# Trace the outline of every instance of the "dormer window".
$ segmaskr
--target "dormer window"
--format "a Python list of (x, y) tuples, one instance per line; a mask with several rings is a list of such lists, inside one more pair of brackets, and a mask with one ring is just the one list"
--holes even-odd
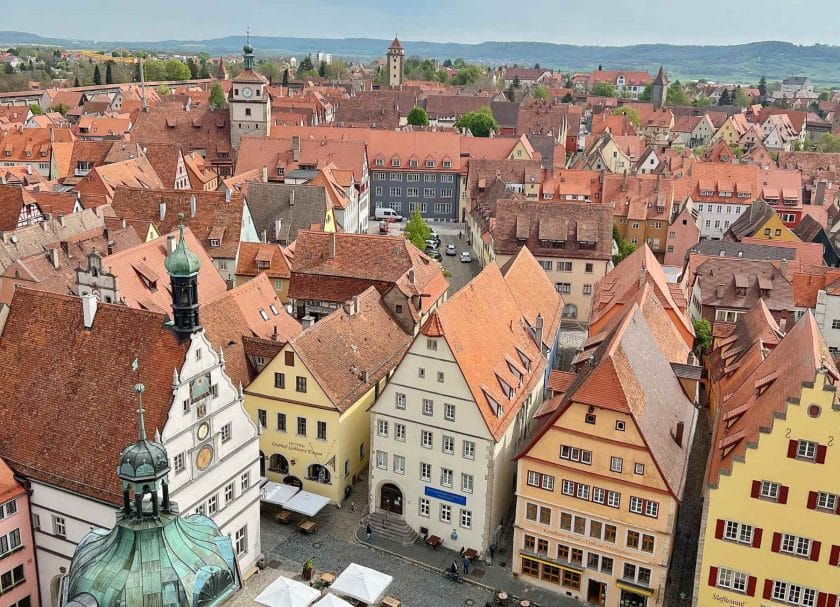
[(380, 158), (376, 158), (378, 159), (375, 159), (375, 166), (384, 166), (384, 160)]
[(409, 162), (409, 166), (413, 168), (419, 166), (419, 164), (418, 160), (414, 159), (411, 159)]
[(525, 367), (526, 371), (530, 371), (532, 362), (530, 358), (517, 348), (517, 352), (524, 367)]
[(432, 159), (427, 159), (425, 163), (426, 168), (434, 168), (435, 166), (435, 161)]
[(220, 245), (220, 241), (217, 239), (210, 239), (210, 246), (213, 247), (219, 247)]
[(267, 313), (263, 308), (259, 308), (259, 313), (261, 317), (264, 321), (267, 321), (269, 318)]
[(396, 158), (395, 158), (391, 160), (391, 163), (392, 167), (400, 167), (401, 163), (400, 159)]
[(443, 164), (443, 168), (451, 168), (452, 166), (452, 162), (449, 160), (444, 160), (442, 164)]

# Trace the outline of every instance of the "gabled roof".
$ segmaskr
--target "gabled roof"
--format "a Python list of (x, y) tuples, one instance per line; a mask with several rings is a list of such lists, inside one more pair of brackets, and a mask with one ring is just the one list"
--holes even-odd
[(300, 230), (310, 229), (314, 225), (324, 227), (329, 206), (325, 187), (321, 185), (299, 185), (255, 182), (249, 185), (248, 194), (248, 203), (254, 225), (261, 239), (265, 231), (267, 241), (284, 241), (288, 244), (295, 240)]
[[(543, 339), (553, 340), (562, 309), (562, 299), (552, 287), (545, 273), (529, 253), (524, 248), (518, 261), (508, 267), (505, 276), (496, 264), (491, 264), (433, 313), (421, 332), (424, 337), (443, 337), (454, 357), (489, 431), (496, 440), (501, 439), (545, 371), (545, 359), (533, 336), (532, 328), (538, 314), (544, 319)], [(505, 392), (501, 382), (514, 389), (513, 395)], [(493, 340), (484, 339), (485, 335), (494, 335)]]
[(291, 274), (290, 266), (287, 258), (279, 244), (266, 242), (242, 242), (240, 246), (236, 276), (256, 276), (263, 272), (270, 278), (289, 278)]
[(840, 376), (812, 314), (809, 310), (772, 350), (752, 358), (749, 364), (745, 364), (733, 374), (726, 384), (733, 387), (733, 392), (721, 395), (719, 420), (714, 434), (706, 481), (713, 486), (717, 485), (720, 473), (730, 472), (735, 460), (744, 457), (749, 444), (760, 442), (760, 431), (773, 426), (776, 416), (784, 413), (790, 399), (799, 399), (803, 382), (812, 382), (818, 370), (824, 367), (835, 383)]
[(736, 221), (731, 224), (728, 231), (735, 240), (740, 240), (745, 237), (752, 236), (769, 221), (776, 215), (776, 211), (765, 201), (758, 199), (753, 202), (746, 211), (741, 214)]
[(233, 382), (246, 386), (254, 379), (258, 370), (251, 367), (247, 358), (248, 349), (254, 347), (254, 343), (263, 343), (263, 350), (269, 341), (281, 346), (300, 333), (302, 325), (289, 314), (277, 295), (268, 277), (263, 273), (251, 280), (228, 291), (221, 293), (201, 306), (200, 321), (206, 332), (208, 338), (215, 348), (223, 351), (226, 364), (226, 371)]
[[(694, 405), (685, 395), (648, 322), (638, 305), (634, 303), (625, 310), (621, 319), (605, 337), (588, 362), (579, 369), (577, 378), (569, 387), (556, 409), (539, 431), (517, 457), (527, 456), (528, 451), (541, 440), (552, 426), (563, 426), (563, 416), (574, 402), (620, 412), (632, 418), (671, 494), (679, 501), (682, 497), (697, 416)], [(684, 434), (682, 445), (678, 445), (672, 436), (678, 422), (683, 422)]]
[(164, 428), (171, 407), (173, 371), (183, 365), (188, 343), (179, 343), (174, 333), (164, 327), (164, 315), (100, 302), (91, 329), (84, 329), (82, 302), (76, 297), (18, 288), (15, 293), (0, 343), (0, 363), (7, 372), (0, 384), (0, 455), (18, 473), (93, 499), (116, 505), (123, 501), (120, 483), (112, 468), (102, 462), (116, 462), (122, 449), (136, 440), (136, 426), (125, 421), (133, 418), (137, 403), (133, 387), (139, 378), (131, 370), (131, 362), (137, 357), (141, 366), (146, 427), (149, 434)]
[(759, 299), (763, 299), (771, 311), (777, 313), (792, 312), (794, 308), (792, 284), (772, 262), (732, 258), (709, 258), (697, 268), (695, 282), (700, 281), (700, 303), (704, 306), (751, 309)]
[[(236, 257), (240, 240), (245, 201), (242, 196), (234, 193), (228, 203), (225, 199), (225, 192), (214, 192), (164, 189), (152, 190), (118, 187), (115, 192), (111, 206), (116, 216), (131, 221), (141, 220), (153, 223), (160, 233), (174, 232), (179, 222), (179, 214), (183, 213), (185, 225), (191, 229), (193, 233), (211, 257), (232, 259)], [(191, 196), (196, 196), (196, 211), (194, 216), (191, 212)], [(211, 246), (210, 238), (219, 240), (219, 247)], [(165, 204), (164, 217), (161, 219), (161, 204)]]
[(25, 204), (35, 204), (35, 200), (28, 191), (25, 191), (22, 187), (14, 185), (0, 185), (0, 231), (6, 232), (16, 230), (21, 213)]
[(339, 412), (343, 413), (397, 365), (410, 345), (412, 337), (392, 315), (379, 292), (374, 287), (369, 287), (348, 303), (304, 331), (290, 341), (289, 346), (297, 355)]

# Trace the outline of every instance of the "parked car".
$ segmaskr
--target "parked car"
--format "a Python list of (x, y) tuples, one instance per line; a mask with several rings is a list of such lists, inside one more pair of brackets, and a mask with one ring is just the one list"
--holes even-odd
[(456, 245), (452, 244), (448, 244), (450, 245), (447, 245), (445, 251), (447, 256), (453, 256), (457, 255), (457, 249)]
[(430, 233), (430, 234), (429, 238), (436, 241), (439, 245), (441, 241), (441, 240), (438, 234), (433, 230)]
[(440, 250), (434, 249), (426, 248), (426, 250), (424, 251), (426, 255), (433, 259), (438, 261), (442, 261), (442, 256), (439, 251)]
[(460, 255), (460, 261), (464, 263), (469, 263), (472, 261), (471, 254), (469, 251), (462, 251)]
[(397, 222), (402, 221), (403, 217), (392, 209), (388, 208), (381, 207), (375, 209), (375, 219), (380, 220), (384, 220), (390, 222)]
[(433, 239), (427, 239), (425, 242), (426, 249), (432, 249), (437, 250), (439, 247), (440, 242)]

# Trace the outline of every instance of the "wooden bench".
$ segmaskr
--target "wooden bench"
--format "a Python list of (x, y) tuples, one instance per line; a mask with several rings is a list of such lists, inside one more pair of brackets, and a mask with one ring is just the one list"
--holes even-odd
[(401, 601), (396, 598), (392, 596), (388, 595), (383, 598), (380, 604), (385, 607), (401, 607)]
[(278, 523), (285, 524), (289, 523), (291, 519), (292, 513), (289, 511), (281, 510), (275, 514), (274, 518)]
[(298, 525), (298, 529), (302, 532), (308, 534), (314, 533), (317, 529), (317, 523), (311, 519), (307, 519)]

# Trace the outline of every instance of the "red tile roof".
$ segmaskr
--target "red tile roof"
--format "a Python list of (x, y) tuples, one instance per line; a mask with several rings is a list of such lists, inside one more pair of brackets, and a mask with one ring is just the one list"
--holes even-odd
[(280, 245), (275, 243), (263, 243), (241, 242), (236, 272), (237, 276), (256, 276), (263, 272), (270, 278), (288, 279), (292, 275), (289, 262)]

